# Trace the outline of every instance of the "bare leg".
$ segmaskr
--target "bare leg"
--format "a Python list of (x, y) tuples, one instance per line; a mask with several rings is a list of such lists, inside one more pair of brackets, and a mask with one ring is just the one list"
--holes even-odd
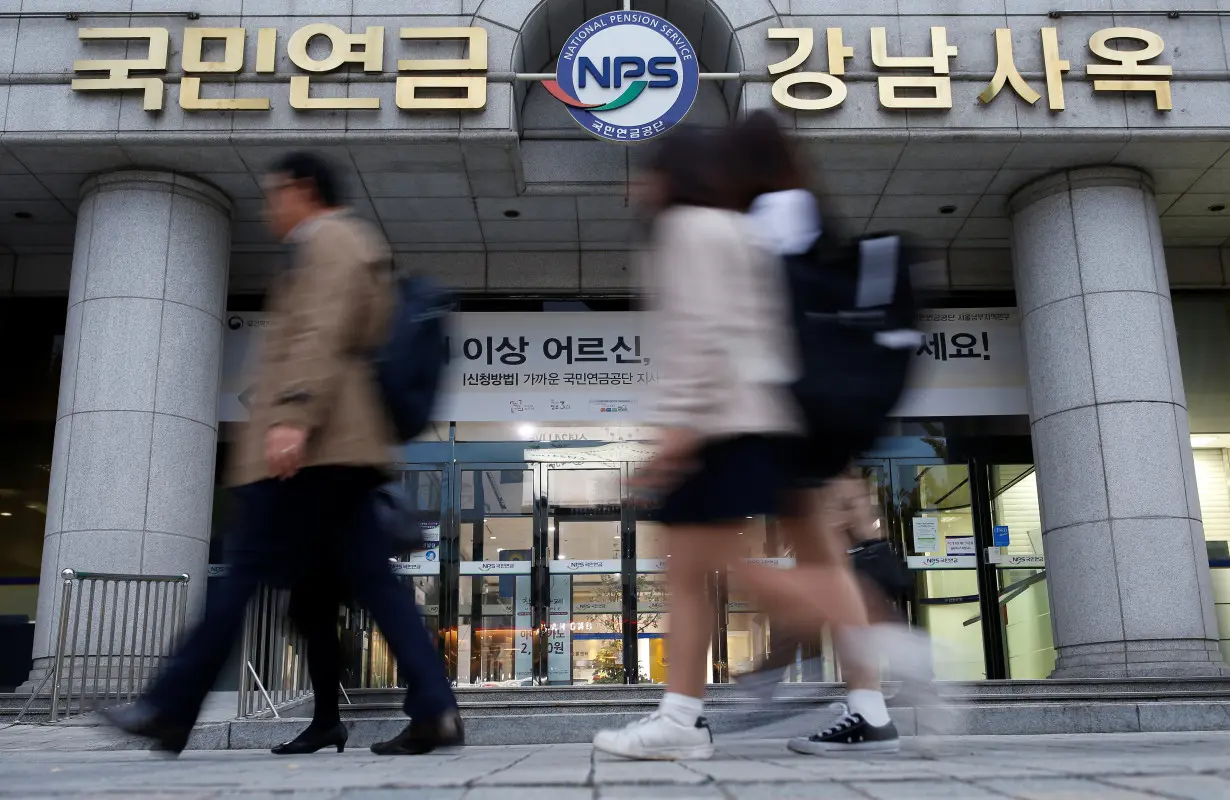
[(672, 556), (668, 561), (667, 579), (670, 602), (670, 622), (668, 691), (697, 699), (703, 698), (706, 673), (706, 653), (713, 626), (713, 611), (706, 595), (707, 559), (702, 555), (706, 541), (721, 534), (708, 527), (677, 527), (668, 529), (668, 547)]
[(704, 658), (712, 624), (712, 611), (704, 595), (706, 574), (730, 567), (736, 578), (774, 618), (793, 630), (818, 632), (827, 624), (866, 627), (868, 619), (856, 578), (844, 561), (829, 565), (806, 564), (791, 571), (742, 563), (739, 557), (738, 524), (718, 527), (692, 527), (671, 529), (669, 546), (672, 554), (668, 575), (671, 600), (670, 692), (691, 697), (702, 697), (704, 682)]
[[(841, 501), (849, 488), (834, 481), (824, 488), (806, 491), (800, 496), (798, 513), (782, 521), (782, 530), (794, 549), (799, 564), (814, 564), (832, 568), (849, 564), (848, 551), (854, 530), (859, 526), (866, 525), (866, 530), (871, 530), (870, 505), (865, 510), (865, 516), (853, 517)], [(852, 658), (848, 637), (840, 627), (834, 627), (834, 647), (842, 668), (842, 675), (849, 689), (880, 691), (880, 672), (877, 664), (868, 659)], [(871, 622), (871, 603), (864, 601), (864, 607)], [(860, 585), (854, 590), (863, 598), (864, 587)]]

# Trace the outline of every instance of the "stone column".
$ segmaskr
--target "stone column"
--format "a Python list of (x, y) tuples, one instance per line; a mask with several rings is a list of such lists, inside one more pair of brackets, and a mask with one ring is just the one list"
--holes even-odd
[(189, 574), (189, 618), (202, 607), (205, 594), (217, 441), (217, 400), (230, 239), (230, 202), (224, 194), (199, 180), (164, 172), (126, 171), (94, 176), (83, 185), (77, 224), (39, 594), (32, 678), (41, 677), (55, 651), (63, 569), (129, 574)]
[(1098, 167), (1069, 170), (1028, 184), (1012, 197), (1015, 278), (1028, 366), (1033, 446), (1036, 460), (1057, 665), (1053, 677), (1109, 677), (1223, 674), (1195, 477), (1188, 420), (1157, 207), (1148, 176), (1130, 168)]

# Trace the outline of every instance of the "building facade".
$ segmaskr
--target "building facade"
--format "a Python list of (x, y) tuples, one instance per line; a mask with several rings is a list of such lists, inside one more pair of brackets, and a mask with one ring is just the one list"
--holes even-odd
[[(402, 5), (359, 0), (92, 0), (0, 0), (0, 356), (7, 379), (0, 393), (0, 617), (6, 637), (33, 636), (18, 671), (40, 675), (53, 652), (61, 570), (188, 575), (199, 608), (223, 537), (216, 467), (243, 418), (241, 363), (267, 286), (284, 256), (261, 227), (261, 174), (282, 151), (319, 149), (342, 169), (354, 210), (381, 226), (401, 268), (431, 276), (460, 294), (449, 396), (431, 432), (401, 452), (399, 478), (431, 513), (433, 548), (394, 567), (417, 585), (459, 685), (660, 682), (670, 624), (659, 532), (627, 488), (647, 452), (639, 411), (653, 380), (653, 343), (638, 328), (629, 263), (641, 231), (628, 191), (648, 141), (681, 122), (717, 127), (756, 109), (774, 110), (794, 131), (839, 224), (850, 231), (907, 230), (926, 247), (919, 278), (933, 291), (918, 374), (891, 432), (861, 463), (888, 532), (917, 578), (906, 613), (951, 646), (939, 672), (950, 679), (1223, 675), (1222, 642), (1230, 638), (1230, 388), (1226, 242), (1230, 239), (1230, 9), (1225, 0), (1087, 2), (1074, 9), (1035, 0), (981, 0), (977, 3), (877, 0), (427, 0)], [(713, 680), (726, 680), (771, 647), (768, 621), (721, 575), (714, 579)], [(377, 633), (349, 614), (359, 685), (395, 681)], [(771, 520), (748, 520), (747, 556), (790, 564)]]

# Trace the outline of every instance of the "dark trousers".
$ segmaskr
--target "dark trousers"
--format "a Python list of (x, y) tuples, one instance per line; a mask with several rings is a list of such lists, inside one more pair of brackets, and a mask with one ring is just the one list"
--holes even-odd
[(338, 613), (341, 602), (350, 595), (340, 587), (332, 591), (328, 582), (320, 580), (320, 575), (293, 586), (288, 613), (291, 621), (304, 637), (306, 644), (307, 667), (314, 691), (313, 728), (328, 729), (340, 722), (340, 710), (338, 700), (338, 688), (342, 676), (343, 660), (338, 634)]
[[(393, 547), (389, 532), (378, 523), (372, 495), (382, 478), (375, 470), (350, 467), (319, 467), (306, 469), (287, 481), (268, 480), (235, 489), (238, 509), (224, 545), (230, 570), (206, 610), (205, 616), (145, 696), (169, 723), (194, 723), (207, 692), (212, 688), (243, 625), (246, 606), (262, 582), (282, 587), (301, 587), (316, 579), (325, 583), (320, 593), (336, 599), (344, 586), (361, 605), (369, 609), (410, 684), (404, 710), (412, 717), (433, 718), (457, 707), (441, 659), (415, 605), (413, 592), (399, 583), (388, 566)], [(305, 632), (311, 661), (312, 640), (322, 642), (326, 630), (337, 653), (336, 604), (326, 611), (322, 606)], [(336, 702), (338, 668), (318, 660), (312, 675), (316, 690)]]

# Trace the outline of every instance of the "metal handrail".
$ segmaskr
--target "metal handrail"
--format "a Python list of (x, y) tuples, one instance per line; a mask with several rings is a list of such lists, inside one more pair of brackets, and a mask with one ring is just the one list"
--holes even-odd
[(279, 717), (278, 708), (310, 697), (313, 692), (306, 666), (306, 641), (290, 622), (287, 612), (290, 594), (288, 590), (262, 586), (249, 604), (243, 629), (240, 665), (240, 679), (237, 717), (244, 718), (269, 714)]
[(113, 700), (129, 702), (143, 692), (161, 661), (175, 650), (186, 628), (188, 575), (137, 575), (89, 572), (65, 569), (61, 574), (64, 583), (52, 676), (50, 720), (103, 707)]

